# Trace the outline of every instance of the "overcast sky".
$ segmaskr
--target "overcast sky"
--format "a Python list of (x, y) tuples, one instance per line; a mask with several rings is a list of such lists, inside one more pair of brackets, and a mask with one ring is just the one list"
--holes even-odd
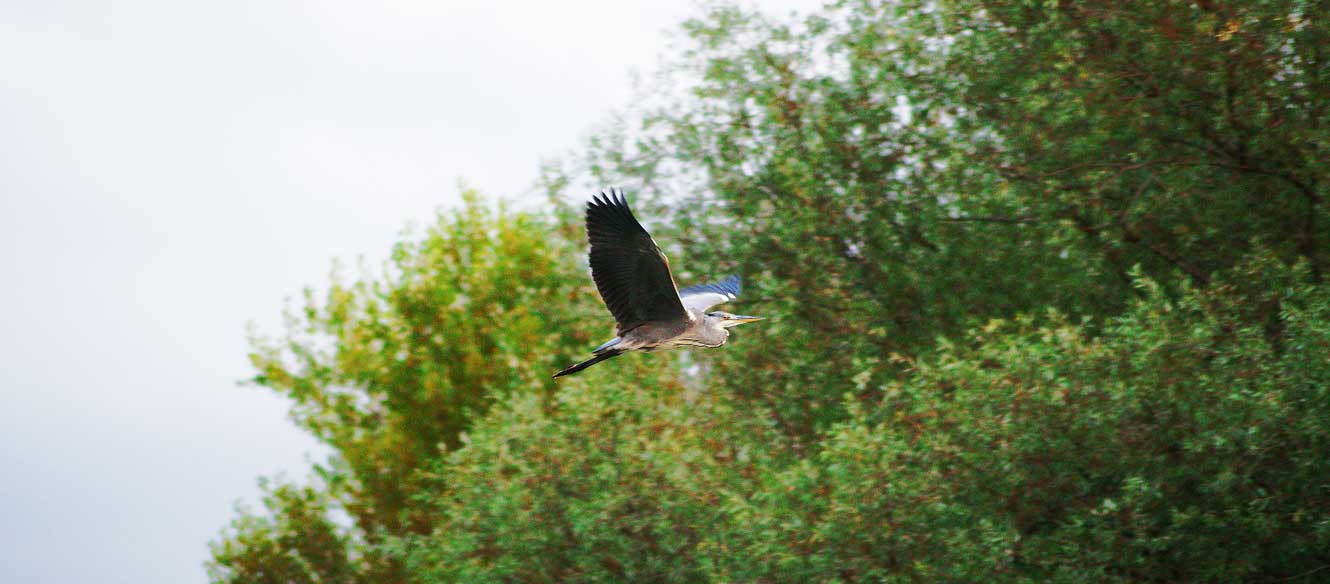
[[(459, 177), (490, 196), (521, 198), (535, 181), (540, 161), (576, 148), (592, 127), (629, 102), (631, 71), (650, 72), (667, 44), (664, 32), (696, 10), (681, 2), (220, 2), (9, 0), (0, 5), (0, 308), (0, 580), (6, 583), (203, 583), (207, 544), (232, 517), (236, 500), (257, 500), (256, 476), (282, 473), (303, 478), (306, 456), (322, 457), (320, 449), (287, 421), (281, 399), (234, 383), (247, 375), (245, 322), (276, 332), (285, 298), (325, 281), (333, 258), (382, 260), (404, 225), (429, 221), (435, 209), (455, 204)], [(763, 2), (781, 13), (817, 4), (810, 0)]]

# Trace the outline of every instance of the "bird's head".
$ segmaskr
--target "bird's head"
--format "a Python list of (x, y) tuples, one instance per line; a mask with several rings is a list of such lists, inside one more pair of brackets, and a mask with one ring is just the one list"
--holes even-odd
[(719, 324), (724, 328), (731, 328), (743, 324), (764, 319), (761, 317), (741, 315), (737, 315), (721, 311), (716, 311), (707, 314), (710, 316), (719, 320)]

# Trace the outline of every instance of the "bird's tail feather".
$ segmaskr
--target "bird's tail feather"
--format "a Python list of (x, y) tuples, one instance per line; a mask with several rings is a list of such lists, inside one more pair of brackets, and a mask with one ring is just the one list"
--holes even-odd
[(620, 351), (606, 351), (596, 355), (592, 358), (587, 360), (570, 366), (554, 374), (555, 378), (579, 372), (593, 365), (617, 356), (623, 353)]

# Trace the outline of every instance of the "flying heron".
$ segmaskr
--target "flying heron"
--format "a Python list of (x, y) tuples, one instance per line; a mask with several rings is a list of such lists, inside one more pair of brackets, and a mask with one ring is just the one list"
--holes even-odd
[(629, 351), (651, 351), (682, 346), (719, 347), (725, 343), (731, 327), (762, 319), (754, 316), (736, 315), (721, 311), (709, 311), (713, 306), (736, 299), (740, 291), (740, 278), (735, 275), (719, 282), (697, 285), (678, 290), (672, 278), (667, 259), (649, 234), (634, 217), (621, 190), (613, 189), (592, 198), (587, 207), (586, 225), (590, 247), (590, 266), (598, 291), (616, 322), (616, 337), (594, 349), (592, 358), (560, 370), (554, 377), (572, 374)]

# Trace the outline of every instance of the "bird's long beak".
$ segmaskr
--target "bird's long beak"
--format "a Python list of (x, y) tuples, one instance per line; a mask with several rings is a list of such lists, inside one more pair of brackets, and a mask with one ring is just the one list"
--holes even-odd
[(740, 315), (735, 315), (727, 319), (726, 325), (731, 326), (736, 326), (742, 324), (763, 320), (763, 317)]

